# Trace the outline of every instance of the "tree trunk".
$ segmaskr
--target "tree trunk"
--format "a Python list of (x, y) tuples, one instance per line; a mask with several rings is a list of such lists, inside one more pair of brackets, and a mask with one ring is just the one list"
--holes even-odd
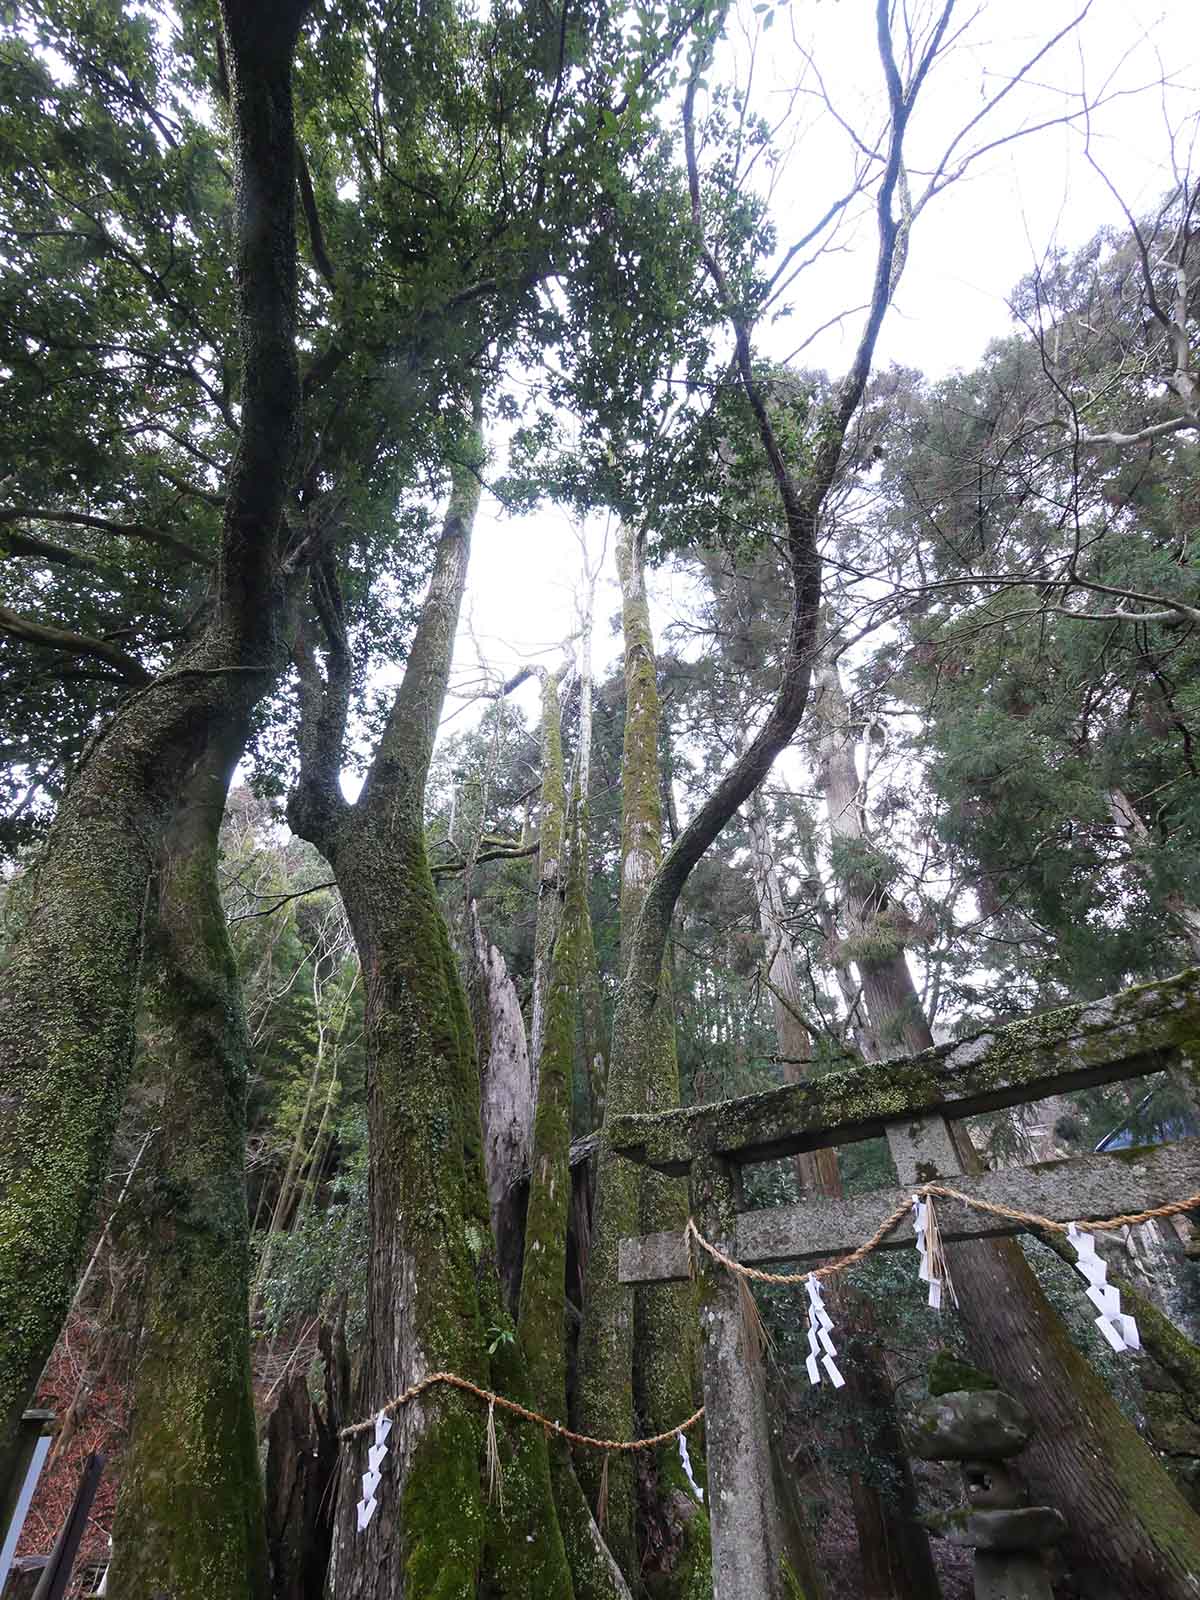
[(601, 1124), (607, 1077), (607, 1048), (603, 1002), (588, 894), (590, 853), (590, 774), (593, 716), (592, 641), (595, 573), (585, 561), (585, 599), (581, 607), (579, 748), (577, 758), (578, 812), (576, 824), (581, 869), (569, 878), (567, 894), (575, 899), (573, 912), (580, 924), (580, 945), (577, 967), (578, 1023), (578, 1049), (587, 1126), (575, 1132), (590, 1132)]
[[(863, 395), (892, 287), (898, 242), (908, 229), (891, 213), (902, 169), (904, 133), (914, 100), (893, 96), (887, 153), (876, 194), (878, 247), (871, 301), (849, 372), (811, 424), (812, 447), (798, 472), (786, 458), (755, 374), (751, 327), (729, 299), (722, 269), (706, 248), (701, 255), (725, 306), (734, 341), (738, 381), (778, 497), (792, 602), (775, 700), (747, 750), (718, 781), (647, 880), (634, 928), (622, 927), (624, 972), (614, 1014), (606, 1115), (648, 1109), (645, 1083), (637, 1082), (638, 1064), (654, 1062), (663, 1009), (661, 987), (673, 913), (689, 875), (736, 811), (763, 781), (773, 762), (792, 739), (808, 704), (813, 653), (819, 635), (822, 577), (817, 525), (841, 460), (845, 436)], [(654, 1229), (679, 1228), (686, 1213), (682, 1205), (642, 1206), (625, 1164), (613, 1160), (602, 1129), (593, 1242), (589, 1265), (589, 1305), (581, 1352), (580, 1411), (612, 1438), (633, 1427), (632, 1298), (616, 1282), (619, 1239), (651, 1215)], [(696, 55), (682, 110), (692, 218), (699, 240), (703, 237), (702, 201), (695, 149), (694, 108), (704, 57)], [(684, 1532), (701, 1563), (708, 1541), (695, 1533), (703, 1517), (686, 1487), (673, 1496), (682, 1518), (686, 1512), (692, 1533)], [(653, 652), (642, 648), (630, 705), (654, 690)], [(875, 13), (881, 52), (895, 82), (888, 7), (880, 0)], [(682, 1405), (687, 1380), (653, 1394), (656, 1411)], [(667, 1482), (675, 1470), (671, 1461), (659, 1458)], [(678, 1329), (678, 1320), (667, 1317), (661, 1327)], [(643, 764), (637, 782), (651, 781)]]
[(533, 1094), (524, 1023), (517, 993), (500, 952), (484, 935), (473, 898), (466, 906), (470, 941), (469, 991), (479, 1065), (483, 1155), (496, 1256), (506, 1307), (515, 1315), (520, 1288), (522, 1261), (522, 1222), (514, 1188), (528, 1166), (534, 1113)]
[[(1109, 794), (1109, 809), (1115, 828), (1126, 837), (1130, 854), (1130, 864), (1134, 871), (1145, 871), (1144, 858), (1146, 851), (1153, 848), (1151, 834), (1132, 799), (1123, 790), (1113, 787)], [(1173, 892), (1165, 897), (1162, 904), (1176, 924), (1186, 946), (1190, 962), (1200, 961), (1200, 909), (1188, 904), (1182, 895)]]
[[(310, 657), (304, 662), (300, 784), (288, 807), (293, 829), (314, 842), (331, 862), (354, 933), (364, 976), (370, 1164), (367, 1334), (357, 1413), (368, 1416), (427, 1373), (442, 1369), (524, 1400), (524, 1369), (499, 1297), (483, 1163), (478, 1080), (469, 1012), (426, 857), (423, 808), (428, 770), (446, 687), (479, 492), (478, 475), (465, 467), (454, 470), (452, 494), (428, 592), (403, 678), (356, 804), (347, 805), (338, 786), (351, 666), (332, 591), (323, 616), (329, 633), (328, 682), (321, 692)], [(344, 1450), (330, 1582), (336, 1600), (472, 1600), (478, 1594), (570, 1600), (570, 1580), (552, 1502), (546, 1441), (541, 1430), (501, 1412), (495, 1418), (505, 1469), (503, 1508), (487, 1506), (481, 1476), (486, 1415), (475, 1398), (441, 1386), (394, 1415), (374, 1517), (359, 1534), (355, 1514), (370, 1436), (354, 1438)]]
[[(564, 912), (550, 962), (532, 1154), (518, 1328), (535, 1406), (551, 1418), (567, 1418), (566, 1354), (567, 1347), (566, 1306), (567, 1239), (572, 1196), (570, 1161), (570, 1128), (578, 970), (583, 957), (579, 881), (587, 871), (579, 828), (580, 794), (576, 786), (571, 810), (570, 851), (564, 867), (569, 880)], [(629, 1600), (630, 1591), (599, 1530), (581, 1489), (565, 1442), (551, 1442), (551, 1468), (556, 1503), (576, 1600)]]
[[(610, 1154), (602, 1141), (598, 1157), (597, 1189), (580, 1360), (579, 1415), (586, 1431), (605, 1437), (628, 1437), (635, 1417), (648, 1434), (668, 1430), (692, 1411), (696, 1316), (688, 1285), (663, 1285), (631, 1292), (617, 1283), (616, 1256), (621, 1237), (684, 1227), (688, 1206), (685, 1184), (643, 1170)], [(626, 719), (622, 772), (621, 926), (623, 963), (648, 886), (663, 856), (658, 754), (660, 713), (641, 544), (625, 529), (617, 543), (625, 638)], [(645, 1500), (645, 1538), (655, 1577), (664, 1594), (683, 1594), (711, 1583), (708, 1523), (684, 1472), (677, 1445), (657, 1450)], [(665, 1110), (680, 1102), (670, 987), (660, 963), (656, 1005), (646, 1027), (618, 1053), (615, 1036), (604, 1114)], [(642, 1571), (645, 1565), (635, 1554), (635, 1487), (631, 1462), (618, 1458), (608, 1465), (608, 1531), (611, 1547), (628, 1576)], [(581, 1461), (578, 1469), (590, 1498), (598, 1494), (598, 1464)]]
[[(896, 1489), (887, 1499), (856, 1470), (849, 1473), (850, 1494), (863, 1569), (863, 1600), (935, 1600), (940, 1591), (927, 1534), (917, 1521), (916, 1492), (895, 1409), (894, 1392), (878, 1342), (870, 1302), (849, 1292), (841, 1279), (828, 1280), (825, 1295), (836, 1325), (855, 1330), (853, 1357), (843, 1364), (848, 1399), (874, 1422), (869, 1436), (853, 1421), (845, 1431), (849, 1457), (877, 1460)], [(786, 920), (786, 908), (760, 798), (755, 795), (748, 808), (751, 853), (779, 1053), (784, 1059), (784, 1081), (799, 1082), (807, 1075), (802, 1061), (813, 1054), (813, 1040), (803, 1021), (804, 1000), (798, 979), (798, 964)], [(837, 1152), (828, 1148), (795, 1156), (800, 1192), (840, 1199), (843, 1189)]]
[(156, 1161), (142, 1336), (134, 1387), (131, 1441), (125, 1453), (113, 1538), (112, 1588), (126, 1600), (267, 1600), (268, 1564), (249, 1357), (249, 1250), (244, 1171), (249, 1043), (217, 879), (218, 838), (228, 783), (245, 741), (239, 729), (210, 754), (164, 836), (155, 927), (156, 1010), (166, 1042), (167, 1078)]
[[(575, 1131), (592, 1132), (603, 1120), (607, 1082), (607, 1047), (604, 1004), (588, 896), (587, 870), (573, 884), (568, 886), (568, 896), (574, 893), (579, 901), (575, 909), (581, 925), (578, 982), (578, 1056), (580, 1061), (586, 1126)], [(590, 835), (590, 810), (586, 796), (581, 794), (579, 832), (581, 854), (586, 862)]]
[(271, 1600), (322, 1600), (329, 1554), (337, 1452), (336, 1436), (330, 1418), (322, 1418), (310, 1399), (306, 1378), (296, 1373), (284, 1385), (267, 1425), (267, 1524), (272, 1573)]
[[(1142, 1349), (1148, 1360), (1138, 1364), (1147, 1434), (1192, 1508), (1200, 1512), (1200, 1349), (1137, 1287), (1110, 1264), (1108, 1280), (1120, 1293), (1123, 1308), (1136, 1318)], [(1062, 1235), (1047, 1234), (1044, 1242), (1073, 1268), (1076, 1255)]]
[(289, 593), (278, 567), (282, 515), (301, 404), (294, 336), (296, 284), (291, 56), (304, 7), (296, 0), (274, 7), (268, 20), (246, 0), (225, 0), (223, 13), (232, 87), (231, 131), (236, 175), (236, 261), (242, 355), (241, 436), (228, 479), (214, 612), (203, 633), (162, 676), (129, 698), (86, 753), (59, 810), (37, 869), (27, 923), (0, 980), (0, 1322), (6, 1331), (0, 1361), (0, 1458), (8, 1453), (21, 1412), (55, 1341), (70, 1298), (120, 1109), (131, 1055), (145, 904), (164, 832), (220, 730), (239, 729), (288, 659), (283, 627)]
[[(1026, 1405), (1039, 1424), (1020, 1461), (1035, 1501), (1058, 1507), (1067, 1519), (1068, 1532), (1062, 1548), (1068, 1567), (1090, 1600), (1190, 1600), (1200, 1579), (1200, 1523), (1155, 1455), (1119, 1410), (1092, 1366), (1074, 1346), (1014, 1239), (1000, 1239), (947, 1246), (950, 1270), (975, 1360)], [(865, 830), (853, 740), (836, 665), (827, 662), (819, 669), (820, 785), (825, 790), (833, 838), (842, 844), (844, 906), (873, 1036), (871, 1053), (879, 1057), (916, 1053), (934, 1043), (879, 881), (863, 870)], [(950, 1124), (952, 1172), (979, 1171), (982, 1165), (964, 1126)]]
[(530, 1061), (535, 1102), (537, 1097), (539, 1065), (542, 1050), (547, 995), (550, 982), (551, 957), (561, 918), (562, 886), (565, 875), (565, 814), (566, 810), (560, 704), (557, 677), (544, 671), (541, 675), (542, 691), (542, 772), (536, 876), (537, 898), (530, 1034)]

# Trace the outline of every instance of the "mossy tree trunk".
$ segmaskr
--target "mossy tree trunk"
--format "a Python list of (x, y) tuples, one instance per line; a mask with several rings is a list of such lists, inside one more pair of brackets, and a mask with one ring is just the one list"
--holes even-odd
[[(579, 1414), (587, 1431), (622, 1438), (635, 1425), (650, 1434), (665, 1431), (692, 1411), (696, 1316), (688, 1285), (664, 1285), (631, 1293), (616, 1283), (616, 1254), (621, 1236), (683, 1227), (687, 1216), (686, 1188), (680, 1181), (660, 1178), (609, 1154), (602, 1141), (598, 1157), (597, 1189), (580, 1360)], [(660, 708), (641, 539), (623, 527), (617, 545), (625, 650), (626, 707), (622, 775), (621, 923), (623, 964), (645, 894), (662, 859), (662, 817), (659, 766)], [(650, 1555), (652, 1580), (663, 1593), (701, 1593), (712, 1584), (707, 1519), (686, 1478), (676, 1445), (656, 1451), (652, 1473), (642, 1468), (640, 1509), (632, 1461), (616, 1457), (609, 1463), (607, 1532), (624, 1570), (631, 1575), (645, 1570), (645, 1555)], [(659, 976), (659, 1005), (636, 1045), (612, 1057), (606, 1090), (605, 1115), (667, 1109), (680, 1103), (670, 984), (664, 967)], [(598, 1495), (598, 1463), (580, 1461), (580, 1471), (590, 1496)], [(645, 1554), (639, 1558), (634, 1531), (641, 1509)]]
[(583, 597), (580, 611), (579, 684), (579, 746), (577, 754), (577, 812), (574, 823), (581, 869), (568, 877), (567, 898), (575, 898), (573, 913), (579, 924), (579, 948), (576, 972), (576, 990), (578, 1006), (577, 1038), (583, 1105), (587, 1126), (576, 1128), (576, 1132), (590, 1132), (602, 1121), (607, 1075), (607, 1048), (604, 1009), (588, 894), (590, 850), (590, 773), (593, 718), (593, 685), (592, 644), (595, 585), (598, 569), (591, 566), (585, 547)]
[[(563, 914), (550, 961), (535, 1118), (518, 1327), (535, 1406), (554, 1419), (567, 1419), (566, 1304), (567, 1240), (572, 1194), (570, 1163), (572, 1082), (579, 971), (584, 958), (582, 909), (586, 913), (586, 898), (581, 886), (587, 870), (580, 829), (581, 795), (576, 785), (571, 808), (570, 841), (564, 868), (567, 880)], [(551, 1466), (556, 1504), (577, 1600), (628, 1600), (630, 1591), (585, 1500), (566, 1443), (551, 1441)], [(560, 746), (558, 782), (562, 779)]]
[[(751, 433), (761, 448), (780, 502), (782, 541), (793, 600), (781, 655), (779, 687), (768, 715), (740, 758), (718, 781), (649, 877), (632, 930), (623, 928), (624, 975), (615, 1007), (605, 1125), (628, 1084), (634, 1104), (617, 1104), (619, 1111), (649, 1109), (637, 1101), (632, 1063), (653, 1059), (662, 1014), (661, 983), (674, 909), (688, 877), (729, 820), (763, 781), (775, 759), (792, 740), (808, 702), (813, 657), (819, 636), (823, 570), (817, 538), (818, 521), (840, 464), (845, 436), (863, 395), (891, 291), (901, 226), (892, 209), (901, 174), (904, 134), (917, 92), (902, 90), (891, 50), (889, 12), (881, 0), (876, 13), (880, 46), (891, 86), (892, 116), (876, 199), (878, 238), (875, 276), (865, 323), (848, 373), (811, 423), (811, 440), (802, 462), (786, 459), (755, 365), (751, 325), (729, 291), (724, 271), (706, 244), (694, 122), (695, 103), (705, 58), (697, 53), (682, 107), (685, 156), (697, 246), (733, 333), (736, 375)], [(633, 1427), (634, 1401), (632, 1377), (633, 1310), (630, 1296), (617, 1282), (618, 1240), (643, 1222), (646, 1210), (631, 1200), (628, 1171), (612, 1158), (602, 1129), (584, 1337), (581, 1346), (580, 1412), (593, 1432), (617, 1436)], [(622, 1488), (621, 1516), (627, 1521), (631, 1492)], [(654, 1220), (655, 1229), (679, 1223), (677, 1218)]]
[[(351, 922), (364, 974), (368, 1096), (370, 1249), (365, 1363), (357, 1400), (359, 1415), (369, 1415), (421, 1376), (441, 1369), (523, 1399), (524, 1371), (500, 1300), (482, 1159), (478, 1080), (470, 1016), (426, 857), (423, 808), (428, 770), (445, 692), (479, 493), (477, 469), (454, 470), (451, 497), (428, 591), (407, 666), (356, 804), (347, 804), (338, 783), (352, 674), (334, 575), (324, 572), (318, 598), (327, 644), (324, 682), (310, 653), (302, 661), (301, 781), (288, 806), (293, 829), (316, 844), (331, 863)], [(496, 1414), (506, 1471), (503, 1504), (488, 1505), (482, 1480), (485, 1415), (477, 1400), (441, 1387), (395, 1416), (371, 1525), (358, 1534), (355, 1510), (369, 1439), (361, 1436), (344, 1449), (330, 1587), (337, 1600), (417, 1600), (520, 1595), (525, 1600), (570, 1600), (571, 1585), (552, 1499), (546, 1442), (540, 1430)]]
[(130, 1061), (145, 906), (164, 834), (220, 729), (237, 729), (286, 664), (287, 581), (281, 570), (282, 518), (299, 418), (300, 390), (294, 337), (296, 286), (291, 57), (305, 5), (293, 0), (264, 11), (246, 0), (224, 0), (222, 11), (232, 90), (230, 124), (235, 170), (236, 263), (242, 368), (240, 437), (227, 482), (214, 605), (208, 623), (165, 673), (129, 698), (84, 756), (61, 806), (34, 874), (27, 923), (0, 982), (0, 1325), (6, 1330), (0, 1355), (0, 1455), (4, 1455), (66, 1312), (104, 1173)]
[(563, 884), (565, 880), (566, 806), (559, 689), (560, 677), (542, 671), (542, 768), (536, 872), (537, 894), (530, 1035), (530, 1061), (536, 1102), (540, 1059), (545, 1031), (547, 998), (551, 977), (551, 957), (561, 920)]
[[(1120, 1292), (1123, 1308), (1136, 1318), (1143, 1352), (1150, 1359), (1139, 1364), (1142, 1404), (1150, 1439), (1193, 1509), (1200, 1511), (1200, 1348), (1187, 1337), (1165, 1313), (1138, 1288), (1110, 1265), (1108, 1279)], [(1075, 1253), (1062, 1235), (1047, 1235), (1044, 1242), (1074, 1268)]]
[[(863, 1600), (935, 1600), (940, 1592), (927, 1534), (917, 1521), (916, 1494), (909, 1459), (904, 1450), (894, 1395), (868, 1300), (853, 1295), (837, 1278), (827, 1281), (826, 1298), (836, 1324), (854, 1331), (853, 1349), (843, 1366), (847, 1397), (857, 1409), (845, 1429), (849, 1458), (871, 1458), (894, 1488), (885, 1496), (857, 1468), (849, 1473), (850, 1494), (863, 1571)], [(757, 795), (748, 808), (752, 867), (767, 958), (766, 970), (785, 1082), (801, 1082), (808, 1071), (802, 1061), (813, 1054), (813, 1041), (804, 1022), (804, 1003), (796, 954), (786, 920), (786, 908), (763, 808)], [(796, 1156), (797, 1179), (803, 1194), (841, 1198), (843, 1189), (837, 1151), (827, 1148)], [(869, 1432), (862, 1424), (869, 1417)]]
[(248, 1309), (249, 1252), (244, 1170), (249, 1042), (217, 878), (218, 837), (228, 784), (245, 739), (240, 729), (212, 750), (166, 832), (155, 910), (153, 948), (154, 1012), (167, 1066), (146, 1270), (145, 1312), (134, 1387), (132, 1435), (123, 1459), (110, 1587), (125, 1600), (265, 1600), (269, 1593), (267, 1548), (250, 1371)]
[[(1037, 1502), (1053, 1505), (1065, 1515), (1068, 1531), (1062, 1548), (1069, 1569), (1091, 1594), (1128, 1600), (1182, 1600), (1195, 1594), (1200, 1575), (1200, 1522), (1158, 1459), (1116, 1405), (1094, 1368), (1075, 1347), (1015, 1239), (995, 1239), (946, 1247), (960, 1311), (977, 1364), (1022, 1401), (1039, 1422), (1033, 1440), (1021, 1457), (1021, 1470)], [(879, 1057), (917, 1053), (935, 1043), (878, 879), (867, 872), (847, 872), (842, 881), (843, 904), (870, 1024), (869, 1052)], [(820, 670), (820, 785), (824, 789), (833, 837), (843, 844), (843, 861), (865, 861), (865, 821), (848, 711), (835, 664), (824, 663)], [(949, 1125), (959, 1171), (980, 1171), (983, 1165), (964, 1125)]]

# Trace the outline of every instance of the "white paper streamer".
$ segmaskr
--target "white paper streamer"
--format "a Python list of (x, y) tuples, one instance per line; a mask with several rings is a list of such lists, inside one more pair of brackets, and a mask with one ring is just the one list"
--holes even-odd
[[(916, 1246), (920, 1259), (918, 1279), (928, 1284), (928, 1305), (935, 1310), (941, 1310), (944, 1287), (948, 1287), (952, 1298), (954, 1297), (953, 1286), (943, 1277), (932, 1259), (933, 1254), (930, 1243), (930, 1202), (914, 1193), (913, 1198), (913, 1225), (916, 1238)], [(940, 1250), (938, 1256), (940, 1263)]]
[(1077, 1224), (1071, 1223), (1067, 1231), (1068, 1240), (1077, 1253), (1076, 1268), (1088, 1282), (1087, 1296), (1100, 1313), (1095, 1319), (1096, 1326), (1116, 1353), (1141, 1349), (1140, 1339), (1135, 1319), (1121, 1310), (1119, 1290), (1107, 1282), (1107, 1266), (1097, 1252), (1093, 1235), (1080, 1230)]
[(691, 1487), (700, 1502), (704, 1502), (704, 1492), (695, 1479), (689, 1453), (685, 1435), (680, 1433), (678, 1438), (681, 1461), (683, 1469)]
[(809, 1352), (806, 1365), (811, 1385), (819, 1385), (822, 1380), (822, 1368), (835, 1389), (843, 1387), (845, 1382), (836, 1364), (836, 1348), (831, 1337), (832, 1321), (825, 1307), (820, 1280), (811, 1274), (805, 1281), (809, 1299), (808, 1316)]
[(374, 1443), (369, 1447), (367, 1471), (362, 1474), (362, 1497), (356, 1506), (357, 1518), (357, 1531), (362, 1532), (368, 1527), (377, 1507), (375, 1495), (381, 1480), (381, 1464), (388, 1451), (386, 1440), (392, 1428), (391, 1420), (381, 1411), (375, 1420)]

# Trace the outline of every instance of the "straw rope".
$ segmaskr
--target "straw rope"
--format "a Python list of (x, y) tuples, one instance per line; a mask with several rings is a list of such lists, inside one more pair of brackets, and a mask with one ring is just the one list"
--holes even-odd
[[(774, 1285), (796, 1285), (811, 1278), (822, 1279), (843, 1272), (872, 1254), (911, 1212), (911, 1201), (907, 1200), (885, 1217), (870, 1238), (854, 1250), (822, 1266), (798, 1273), (773, 1273), (738, 1262), (705, 1238), (690, 1217), (685, 1230), (685, 1239), (693, 1242), (714, 1260), (739, 1277)], [(973, 1209), (1019, 1223), (1030, 1229), (1067, 1233), (1069, 1225), (1037, 1214), (982, 1200), (935, 1181), (916, 1186), (911, 1192), (913, 1196), (938, 1197), (956, 1200)], [(1200, 1192), (1185, 1199), (1133, 1214), (1087, 1222), (1087, 1228), (1096, 1231), (1114, 1231), (1127, 1226), (1137, 1226), (1154, 1219), (1166, 1218), (1200, 1208)]]
[(338, 1437), (346, 1440), (373, 1430), (377, 1416), (395, 1413), (435, 1386), (443, 1384), (471, 1394), (493, 1406), (506, 1410), (526, 1420), (540, 1424), (550, 1433), (575, 1445), (607, 1452), (633, 1452), (654, 1448), (683, 1435), (705, 1415), (703, 1406), (675, 1427), (651, 1437), (634, 1440), (606, 1440), (575, 1432), (559, 1422), (451, 1372), (439, 1371), (425, 1377), (391, 1400), (369, 1418), (341, 1429)]
[[(634, 1440), (602, 1439), (576, 1432), (534, 1410), (449, 1371), (438, 1371), (416, 1382), (367, 1419), (340, 1429), (339, 1437), (346, 1441), (372, 1430), (377, 1416), (394, 1414), (437, 1385), (445, 1385), (473, 1395), (493, 1408), (497, 1407), (542, 1426), (547, 1432), (576, 1446), (606, 1452), (634, 1452), (652, 1449), (684, 1435), (705, 1415), (703, 1406), (675, 1427), (650, 1437)], [(823, 1266), (799, 1273), (774, 1273), (738, 1262), (704, 1237), (691, 1217), (684, 1230), (690, 1256), (692, 1243), (737, 1277), (774, 1285), (794, 1285), (812, 1278), (821, 1279), (846, 1271), (872, 1254), (911, 1212), (911, 1200), (907, 1200), (882, 1220), (873, 1234), (856, 1249)], [(1066, 1233), (1069, 1225), (1039, 1215), (979, 1199), (939, 1183), (929, 1182), (914, 1187), (913, 1196), (950, 1198), (977, 1210), (1038, 1230)], [(1185, 1199), (1137, 1213), (1086, 1223), (1091, 1231), (1111, 1231), (1200, 1209), (1200, 1192)]]

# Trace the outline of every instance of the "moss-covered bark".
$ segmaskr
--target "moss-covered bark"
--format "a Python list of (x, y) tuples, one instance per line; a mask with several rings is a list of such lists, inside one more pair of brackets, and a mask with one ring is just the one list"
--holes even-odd
[[(1110, 1267), (1107, 1280), (1119, 1290), (1123, 1308), (1135, 1317), (1143, 1350), (1148, 1360), (1139, 1363), (1138, 1375), (1142, 1388), (1142, 1401), (1150, 1440), (1193, 1509), (1200, 1512), (1200, 1349), (1164, 1313), (1123, 1275)], [(1064, 1237), (1048, 1234), (1044, 1241), (1072, 1267), (1076, 1255)]]
[[(653, 1434), (670, 1428), (693, 1409), (696, 1318), (689, 1285), (661, 1285), (631, 1293), (616, 1282), (619, 1239), (637, 1233), (682, 1229), (688, 1213), (685, 1185), (642, 1170), (612, 1154), (602, 1137), (598, 1158), (597, 1185), (580, 1362), (579, 1417), (587, 1431), (606, 1437), (629, 1437), (635, 1425)], [(622, 840), (621, 893), (622, 960), (628, 962), (631, 936), (662, 855), (662, 819), (658, 753), (661, 717), (641, 547), (624, 528), (616, 549), (624, 608), (626, 713), (622, 773)], [(708, 1522), (686, 1478), (676, 1446), (658, 1450), (652, 1473), (644, 1478), (643, 1514), (656, 1524), (649, 1543), (656, 1553), (655, 1586), (665, 1595), (700, 1595), (711, 1591)], [(605, 1102), (605, 1119), (625, 1112), (662, 1110), (679, 1103), (679, 1090), (669, 978), (660, 963), (657, 1004), (648, 1017), (634, 1019), (617, 1009)], [(617, 1459), (608, 1465), (608, 1534), (615, 1554), (628, 1575), (642, 1570), (635, 1534), (637, 1499), (632, 1462)], [(580, 1462), (580, 1474), (590, 1498), (598, 1493), (599, 1464)], [(695, 1469), (703, 1471), (698, 1447)]]
[(588, 897), (588, 863), (590, 859), (590, 776), (593, 712), (592, 639), (596, 570), (589, 563), (585, 547), (583, 597), (580, 609), (579, 684), (579, 744), (577, 759), (578, 812), (575, 820), (582, 871), (570, 875), (567, 887), (567, 901), (575, 900), (565, 913), (576, 917), (580, 930), (580, 946), (576, 975), (578, 1014), (577, 1053), (581, 1080), (577, 1108), (586, 1123), (575, 1128), (576, 1133), (588, 1133), (601, 1125), (607, 1076), (607, 1044), (604, 1007)]
[[(574, 895), (578, 903), (568, 911), (577, 917), (581, 931), (577, 994), (578, 1012), (577, 1054), (580, 1065), (581, 1093), (579, 1097), (584, 1125), (575, 1128), (577, 1133), (588, 1133), (599, 1127), (603, 1120), (608, 1074), (608, 1047), (604, 1004), (587, 889), (587, 879), (585, 873), (567, 889), (568, 902)], [(580, 852), (586, 857), (590, 832), (587, 797), (581, 800)]]
[(289, 0), (266, 18), (246, 0), (224, 0), (223, 13), (231, 74), (239, 325), (242, 349), (241, 436), (228, 478), (215, 604), (207, 626), (163, 675), (128, 699), (85, 756), (60, 809), (33, 881), (27, 924), (0, 980), (0, 1327), (0, 1456), (8, 1452), (22, 1411), (66, 1313), (121, 1104), (131, 1052), (145, 903), (164, 830), (208, 743), (223, 728), (238, 728), (287, 662), (282, 627), (288, 596), (278, 570), (281, 513), (291, 471), (300, 402), (295, 342), (294, 146), (289, 63), (304, 6)]
[(535, 1096), (546, 1023), (547, 998), (551, 979), (551, 958), (561, 919), (563, 886), (565, 881), (566, 807), (560, 704), (557, 679), (552, 673), (542, 673), (542, 778), (540, 795), (538, 852), (536, 869), (537, 899), (530, 1036), (530, 1056)]
[[(565, 1322), (566, 1242), (571, 1193), (569, 1164), (571, 1076), (573, 1050), (574, 970), (579, 950), (579, 930), (575, 919), (564, 917), (552, 958), (534, 1130), (518, 1328), (528, 1364), (530, 1383), (539, 1405), (558, 1419), (566, 1421), (566, 1345)], [(579, 868), (573, 860), (568, 870), (575, 873)]]
[(126, 1600), (265, 1600), (269, 1592), (267, 1550), (249, 1358), (248, 1293), (249, 1249), (244, 1177), (245, 1107), (249, 1044), (217, 880), (218, 837), (228, 780), (244, 740), (239, 735), (211, 754), (167, 832), (157, 894), (154, 942), (154, 1010), (167, 1066), (147, 1259), (144, 1323), (135, 1382), (132, 1433), (123, 1461), (110, 1588)]
[[(577, 887), (586, 870), (579, 824), (580, 798), (576, 789), (573, 805), (570, 845), (565, 865), (568, 884), (560, 930), (551, 955), (534, 1130), (518, 1329), (535, 1404), (545, 1415), (567, 1421), (565, 1294), (568, 1220), (571, 1203), (570, 1140), (574, 1030), (579, 966), (584, 956), (580, 903), (587, 904)], [(581, 1490), (565, 1443), (551, 1442), (551, 1464), (557, 1510), (577, 1600), (627, 1600), (629, 1590), (605, 1544)]]
[[(312, 839), (332, 863), (363, 966), (368, 1087), (370, 1231), (366, 1357), (356, 1403), (369, 1414), (427, 1372), (443, 1368), (519, 1399), (525, 1396), (524, 1367), (499, 1294), (483, 1165), (478, 1083), (471, 1020), (425, 854), (423, 804), (429, 764), (444, 697), (479, 492), (478, 473), (458, 468), (428, 592), (406, 669), (357, 803), (348, 806), (338, 786), (348, 676), (344, 639), (330, 626), (328, 683), (322, 696), (308, 671), (301, 736), (302, 776), (289, 809), (295, 831)], [(506, 1470), (502, 1503), (488, 1504), (482, 1476), (486, 1417), (478, 1401), (442, 1387), (396, 1415), (377, 1498), (380, 1505), (366, 1533), (356, 1533), (355, 1509), (369, 1441), (356, 1438), (345, 1452), (330, 1587), (339, 1600), (473, 1600), (477, 1596), (570, 1600), (570, 1581), (552, 1501), (546, 1441), (539, 1430), (499, 1414), (496, 1420)]]

